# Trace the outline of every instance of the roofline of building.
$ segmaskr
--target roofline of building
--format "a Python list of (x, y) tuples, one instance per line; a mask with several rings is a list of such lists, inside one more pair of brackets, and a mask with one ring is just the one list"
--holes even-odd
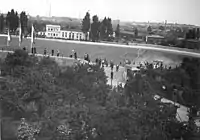
[(48, 24), (45, 26), (51, 26), (58, 27), (62, 27), (60, 25), (56, 25)]

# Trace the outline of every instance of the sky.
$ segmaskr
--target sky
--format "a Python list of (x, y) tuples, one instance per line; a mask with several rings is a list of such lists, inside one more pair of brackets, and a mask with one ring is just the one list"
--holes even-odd
[(178, 23), (187, 24), (200, 25), (200, 0), (3, 0), (0, 5), (0, 12), (6, 12), (12, 9), (12, 8), (18, 11), (26, 11), (30, 15), (34, 16), (38, 15), (43, 16), (49, 16), (50, 6), (51, 4), (51, 16), (63, 16), (79, 18), (83, 18), (86, 12), (89, 11), (91, 15), (98, 15), (101, 20), (104, 17), (110, 17), (113, 19), (119, 19), (120, 21), (124, 21), (155, 22), (163, 22), (166, 20), (171, 23)]

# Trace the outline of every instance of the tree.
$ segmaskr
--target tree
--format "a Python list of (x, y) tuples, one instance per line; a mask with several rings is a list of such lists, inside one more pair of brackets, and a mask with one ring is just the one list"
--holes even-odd
[(149, 25), (147, 29), (147, 32), (150, 34), (152, 31), (152, 27)]
[(197, 39), (199, 39), (200, 37), (200, 31), (198, 27), (197, 29)]
[(162, 31), (166, 30), (165, 29), (165, 27), (163, 26), (159, 26), (159, 29)]
[(196, 35), (196, 29), (194, 27), (192, 30), (192, 39), (196, 39), (197, 38)]
[(120, 36), (120, 25), (118, 23), (115, 31), (115, 33), (117, 38), (121, 37)]
[(137, 38), (138, 34), (138, 29), (136, 27), (134, 31), (135, 35), (135, 38)]
[(0, 32), (3, 32), (4, 28), (4, 15), (2, 13), (0, 16)]
[(107, 21), (107, 36), (110, 37), (113, 35), (112, 21), (111, 18), (108, 18)]
[(88, 33), (90, 29), (90, 16), (89, 12), (87, 12), (83, 20), (82, 21), (82, 29), (83, 33), (87, 34), (86, 35), (86, 39), (88, 37)]
[(19, 20), (18, 13), (13, 10), (15, 9), (12, 9), (11, 12), (8, 12), (6, 18), (6, 24), (8, 28), (9, 28), (11, 32), (15, 33), (15, 32), (19, 25)]
[(22, 11), (20, 14), (20, 21), (22, 29), (22, 33), (25, 34), (27, 30), (28, 20), (28, 16), (27, 18), (26, 12)]
[(107, 38), (107, 26), (108, 22), (106, 16), (101, 23), (100, 26), (100, 36), (102, 40)]
[(99, 31), (100, 23), (97, 15), (94, 15), (93, 18), (93, 23), (91, 25), (91, 33), (92, 39), (93, 41), (97, 41), (99, 38)]

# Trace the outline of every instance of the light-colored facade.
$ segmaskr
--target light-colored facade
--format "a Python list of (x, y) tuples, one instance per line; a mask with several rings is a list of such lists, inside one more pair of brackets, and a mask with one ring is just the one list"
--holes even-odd
[(46, 37), (49, 38), (60, 38), (74, 40), (86, 40), (86, 36), (83, 32), (76, 30), (71, 29), (67, 30), (61, 30), (61, 26), (57, 25), (46, 25)]
[(156, 35), (149, 35), (151, 36), (146, 36), (146, 43), (151, 44), (162, 44), (160, 43), (166, 39), (162, 36)]

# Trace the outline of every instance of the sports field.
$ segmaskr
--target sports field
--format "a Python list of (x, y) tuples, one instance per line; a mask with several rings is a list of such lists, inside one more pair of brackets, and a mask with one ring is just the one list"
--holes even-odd
[[(84, 54), (87, 53), (89, 54), (92, 61), (93, 61), (98, 57), (102, 58), (106, 58), (108, 60), (113, 60), (115, 64), (116, 63), (122, 62), (125, 58), (136, 61), (137, 56), (138, 58), (138, 49), (132, 48), (120, 48), (103, 46), (95, 45), (91, 45), (81, 44), (66, 42), (53, 41), (45, 40), (39, 40), (35, 39), (35, 45), (37, 49), (37, 52), (43, 54), (44, 48), (48, 48), (46, 49), (50, 51), (49, 52), (53, 49), (54, 49), (56, 53), (57, 48), (63, 56), (69, 56), (74, 48), (78, 55), (78, 57), (83, 58)], [(178, 64), (181, 60), (183, 56), (178, 55), (169, 53), (167, 52), (160, 52), (153, 50), (140, 50), (139, 57), (137, 61), (144, 61), (163, 60), (165, 64), (172, 65), (172, 66)], [(13, 37), (11, 42), (10, 45), (10, 49), (14, 49), (18, 48), (18, 38)], [(25, 46), (30, 49), (30, 39), (24, 39), (21, 46)], [(0, 45), (1, 47), (6, 46), (6, 37), (5, 37), (0, 36)]]

